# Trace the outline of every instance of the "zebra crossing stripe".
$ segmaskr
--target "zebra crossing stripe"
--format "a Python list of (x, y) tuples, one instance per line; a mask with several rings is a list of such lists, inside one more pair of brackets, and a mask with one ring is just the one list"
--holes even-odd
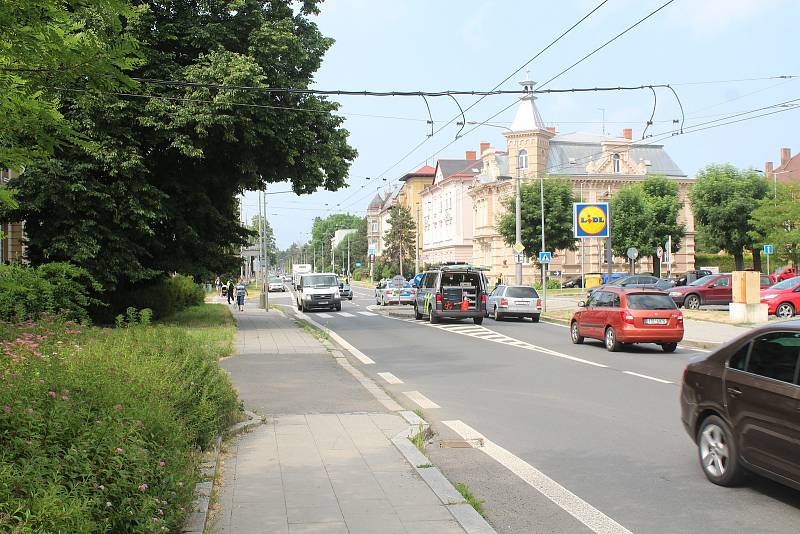
[(368, 316), (376, 316), (377, 314), (367, 311), (358, 311), (357, 313), (361, 315)]
[(323, 313), (319, 313), (315, 315), (322, 318), (329, 319), (333, 317), (329, 314)]
[(339, 312), (338, 315), (345, 317), (354, 317), (356, 316), (348, 312)]

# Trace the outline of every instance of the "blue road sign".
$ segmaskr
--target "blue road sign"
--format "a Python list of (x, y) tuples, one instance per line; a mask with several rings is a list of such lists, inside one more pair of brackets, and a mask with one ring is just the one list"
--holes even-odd
[(539, 263), (544, 264), (550, 264), (552, 261), (552, 252), (540, 252), (539, 255)]
[(763, 247), (763, 252), (766, 254), (773, 254), (774, 249), (772, 244), (765, 244)]

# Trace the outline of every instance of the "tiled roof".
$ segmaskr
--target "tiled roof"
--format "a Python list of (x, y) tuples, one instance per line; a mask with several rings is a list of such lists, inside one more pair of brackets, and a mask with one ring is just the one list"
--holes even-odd
[(399, 179), (402, 181), (406, 181), (412, 177), (433, 177), (435, 174), (435, 169), (428, 165), (424, 165), (417, 170), (413, 172), (408, 173)]
[[(589, 134), (570, 134), (557, 136), (551, 139), (546, 170), (549, 174), (558, 175), (587, 175), (586, 167), (588, 163), (598, 158), (603, 152), (601, 143), (605, 141), (630, 143), (629, 140)], [(668, 176), (685, 177), (686, 175), (663, 149), (663, 145), (631, 143), (630, 154), (630, 161), (635, 162), (645, 161), (650, 163), (647, 167), (647, 174), (662, 174)]]
[(383, 200), (379, 194), (378, 195), (377, 193), (368, 206), (368, 209), (374, 209), (379, 208), (383, 205)]
[(441, 168), (443, 177), (446, 178), (453, 176), (466, 177), (473, 177), (479, 175), (482, 169), (482, 164), (480, 160), (465, 160), (460, 159), (456, 160), (438, 160), (437, 165)]

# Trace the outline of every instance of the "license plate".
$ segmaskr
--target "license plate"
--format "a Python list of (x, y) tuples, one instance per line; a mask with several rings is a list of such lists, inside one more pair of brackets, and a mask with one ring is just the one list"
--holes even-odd
[(664, 325), (668, 324), (668, 319), (664, 318), (646, 318), (648, 319), (644, 319), (644, 324), (657, 325)]
[(328, 304), (328, 301), (326, 300), (320, 300), (318, 301), (317, 302), (317, 303), (322, 304)]
[(520, 306), (530, 306), (530, 301), (526, 300), (517, 300), (516, 302), (515, 300), (515, 305)]

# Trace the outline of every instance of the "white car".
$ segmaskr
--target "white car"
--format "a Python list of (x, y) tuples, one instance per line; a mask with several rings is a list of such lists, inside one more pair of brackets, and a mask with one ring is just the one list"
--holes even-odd
[(282, 280), (278, 277), (270, 278), (268, 285), (268, 292), (278, 291), (285, 292), (286, 290), (285, 286)]

